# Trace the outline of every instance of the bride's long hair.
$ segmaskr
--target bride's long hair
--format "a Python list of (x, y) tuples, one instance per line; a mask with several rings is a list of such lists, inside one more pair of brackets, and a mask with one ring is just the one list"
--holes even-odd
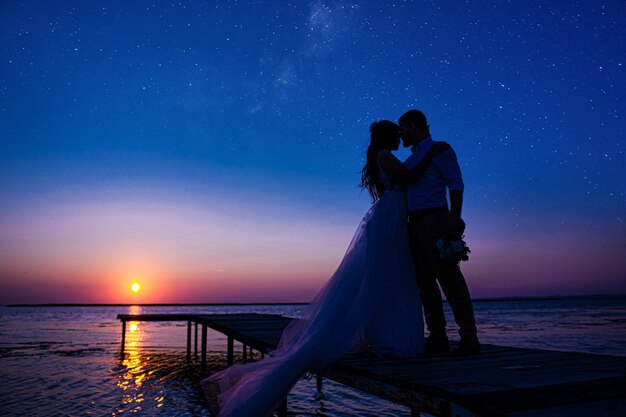
[(373, 202), (379, 199), (385, 191), (384, 185), (380, 182), (379, 169), (377, 161), (377, 156), (379, 151), (385, 149), (392, 149), (392, 147), (398, 139), (398, 132), (399, 128), (397, 124), (388, 120), (380, 120), (371, 124), (369, 129), (370, 133), (370, 142), (367, 149), (365, 164), (362, 171), (360, 188), (368, 190)]

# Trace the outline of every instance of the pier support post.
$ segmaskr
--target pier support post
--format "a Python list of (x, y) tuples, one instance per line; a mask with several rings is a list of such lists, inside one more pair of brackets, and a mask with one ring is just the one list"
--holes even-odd
[(322, 393), (322, 377), (320, 374), (316, 374), (316, 387), (318, 392), (321, 393)]
[(187, 323), (187, 362), (189, 363), (191, 360), (191, 320), (188, 320)]
[(204, 323), (202, 325), (201, 356), (201, 376), (205, 376), (206, 374), (207, 368), (206, 364), (207, 346), (207, 327)]
[(198, 358), (198, 321), (194, 322), (194, 357), (197, 361)]
[(227, 365), (231, 367), (234, 363), (234, 340), (232, 336), (228, 336), (227, 343)]
[(244, 343), (243, 345), (243, 362), (246, 363), (247, 363), (247, 347)]
[(124, 320), (122, 320), (122, 332), (121, 349), (121, 353), (124, 353), (125, 346), (126, 330), (126, 321)]
[(411, 407), (411, 417), (419, 417), (421, 416), (419, 408)]

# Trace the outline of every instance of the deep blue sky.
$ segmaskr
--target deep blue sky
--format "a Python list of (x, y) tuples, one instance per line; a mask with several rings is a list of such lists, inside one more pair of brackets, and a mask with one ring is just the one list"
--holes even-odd
[[(260, 253), (247, 264), (252, 276), (259, 258), (267, 262), (264, 279), (285, 268), (278, 256), (289, 247), (300, 246), (303, 253), (291, 254), (293, 280), (298, 270), (309, 278), (311, 292), (332, 272), (370, 200), (356, 189), (371, 122), (383, 118), (394, 119), (412, 107), (426, 112), (435, 139), (449, 141), (457, 152), (465, 176), (467, 237), (475, 257), (465, 267), (479, 296), (626, 291), (624, 129), (626, 9), (622, 1), (552, 2), (537, 1), (297, 2), (138, 2), (4, 1), (0, 6), (0, 245), (0, 283), (4, 289), (60, 281), (74, 272), (88, 281), (89, 265), (72, 266), (75, 244), (99, 253), (133, 240), (127, 252), (138, 251), (130, 269), (168, 270), (165, 275), (182, 280), (191, 272), (172, 265), (194, 263), (194, 280), (212, 271), (211, 260), (202, 259), (203, 250), (217, 250), (204, 241), (206, 229), (188, 226), (203, 221), (204, 208), (213, 207), (215, 222), (233, 228), (232, 260), (246, 258), (238, 250)], [(194, 259), (171, 259), (164, 265), (154, 265), (159, 256), (141, 242), (170, 239), (170, 251), (198, 251)], [(160, 219), (140, 230), (129, 230), (130, 220), (110, 213), (153, 213)], [(293, 242), (294, 229), (316, 227), (330, 232)], [(117, 240), (109, 236), (106, 246), (93, 226), (106, 223)], [(117, 262), (114, 255), (96, 262), (101, 270)], [(30, 271), (28, 284), (19, 284), (15, 274)], [(171, 238), (171, 231), (185, 226), (191, 230)], [(168, 221), (170, 233), (154, 230)], [(82, 215), (90, 219), (87, 226), (75, 223)], [(10, 299), (28, 298), (25, 288)], [(277, 229), (283, 230), (267, 241), (262, 237)]]

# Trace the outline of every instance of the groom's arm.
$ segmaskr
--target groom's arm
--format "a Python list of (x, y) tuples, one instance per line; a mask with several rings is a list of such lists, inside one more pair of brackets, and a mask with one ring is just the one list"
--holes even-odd
[(461, 217), (462, 206), (463, 202), (463, 190), (454, 190), (450, 189), (449, 193), (450, 197), (450, 209), (451, 217), (449, 226), (451, 233), (453, 233), (462, 236), (464, 232), (466, 227), (465, 223)]
[(451, 220), (449, 226), (451, 233), (462, 235), (465, 228), (465, 224), (461, 217), (462, 212), (464, 185), (461, 171), (455, 151), (451, 149), (435, 159), (435, 161), (442, 174), (445, 184), (449, 191)]
[(452, 216), (460, 218), (461, 216), (463, 200), (463, 190), (453, 190), (449, 190), (450, 200), (450, 212)]
[(390, 151), (385, 149), (380, 151), (377, 156), (378, 161), (385, 170), (395, 179), (409, 184), (418, 182), (430, 165), (434, 157), (451, 150), (450, 145), (445, 142), (436, 142), (426, 153), (417, 164), (409, 158), (405, 164), (399, 161)]
[(431, 155), (425, 155), (420, 162), (410, 169), (400, 161), (388, 150), (380, 150), (377, 156), (379, 164), (395, 179), (407, 184), (410, 183), (415, 183), (424, 173), (431, 161), (432, 157)]
[(449, 223), (449, 229), (450, 233), (461, 236), (463, 235), (466, 226), (465, 223), (461, 217), (462, 206), (463, 202), (463, 190), (455, 190), (449, 189), (450, 201), (450, 209), (451, 217)]

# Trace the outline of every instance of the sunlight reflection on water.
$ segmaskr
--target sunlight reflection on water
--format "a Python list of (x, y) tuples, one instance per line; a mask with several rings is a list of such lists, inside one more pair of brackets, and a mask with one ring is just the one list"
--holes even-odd
[[(141, 391), (142, 384), (147, 375), (142, 361), (141, 346), (143, 332), (140, 322), (127, 322), (126, 342), (124, 350), (124, 357), (121, 364), (126, 368), (126, 373), (120, 375), (116, 385), (123, 390), (122, 404), (126, 407), (116, 410), (121, 413), (129, 411), (136, 412), (141, 410), (141, 403), (144, 402), (144, 395)], [(140, 311), (134, 311), (130, 314), (140, 314)]]

